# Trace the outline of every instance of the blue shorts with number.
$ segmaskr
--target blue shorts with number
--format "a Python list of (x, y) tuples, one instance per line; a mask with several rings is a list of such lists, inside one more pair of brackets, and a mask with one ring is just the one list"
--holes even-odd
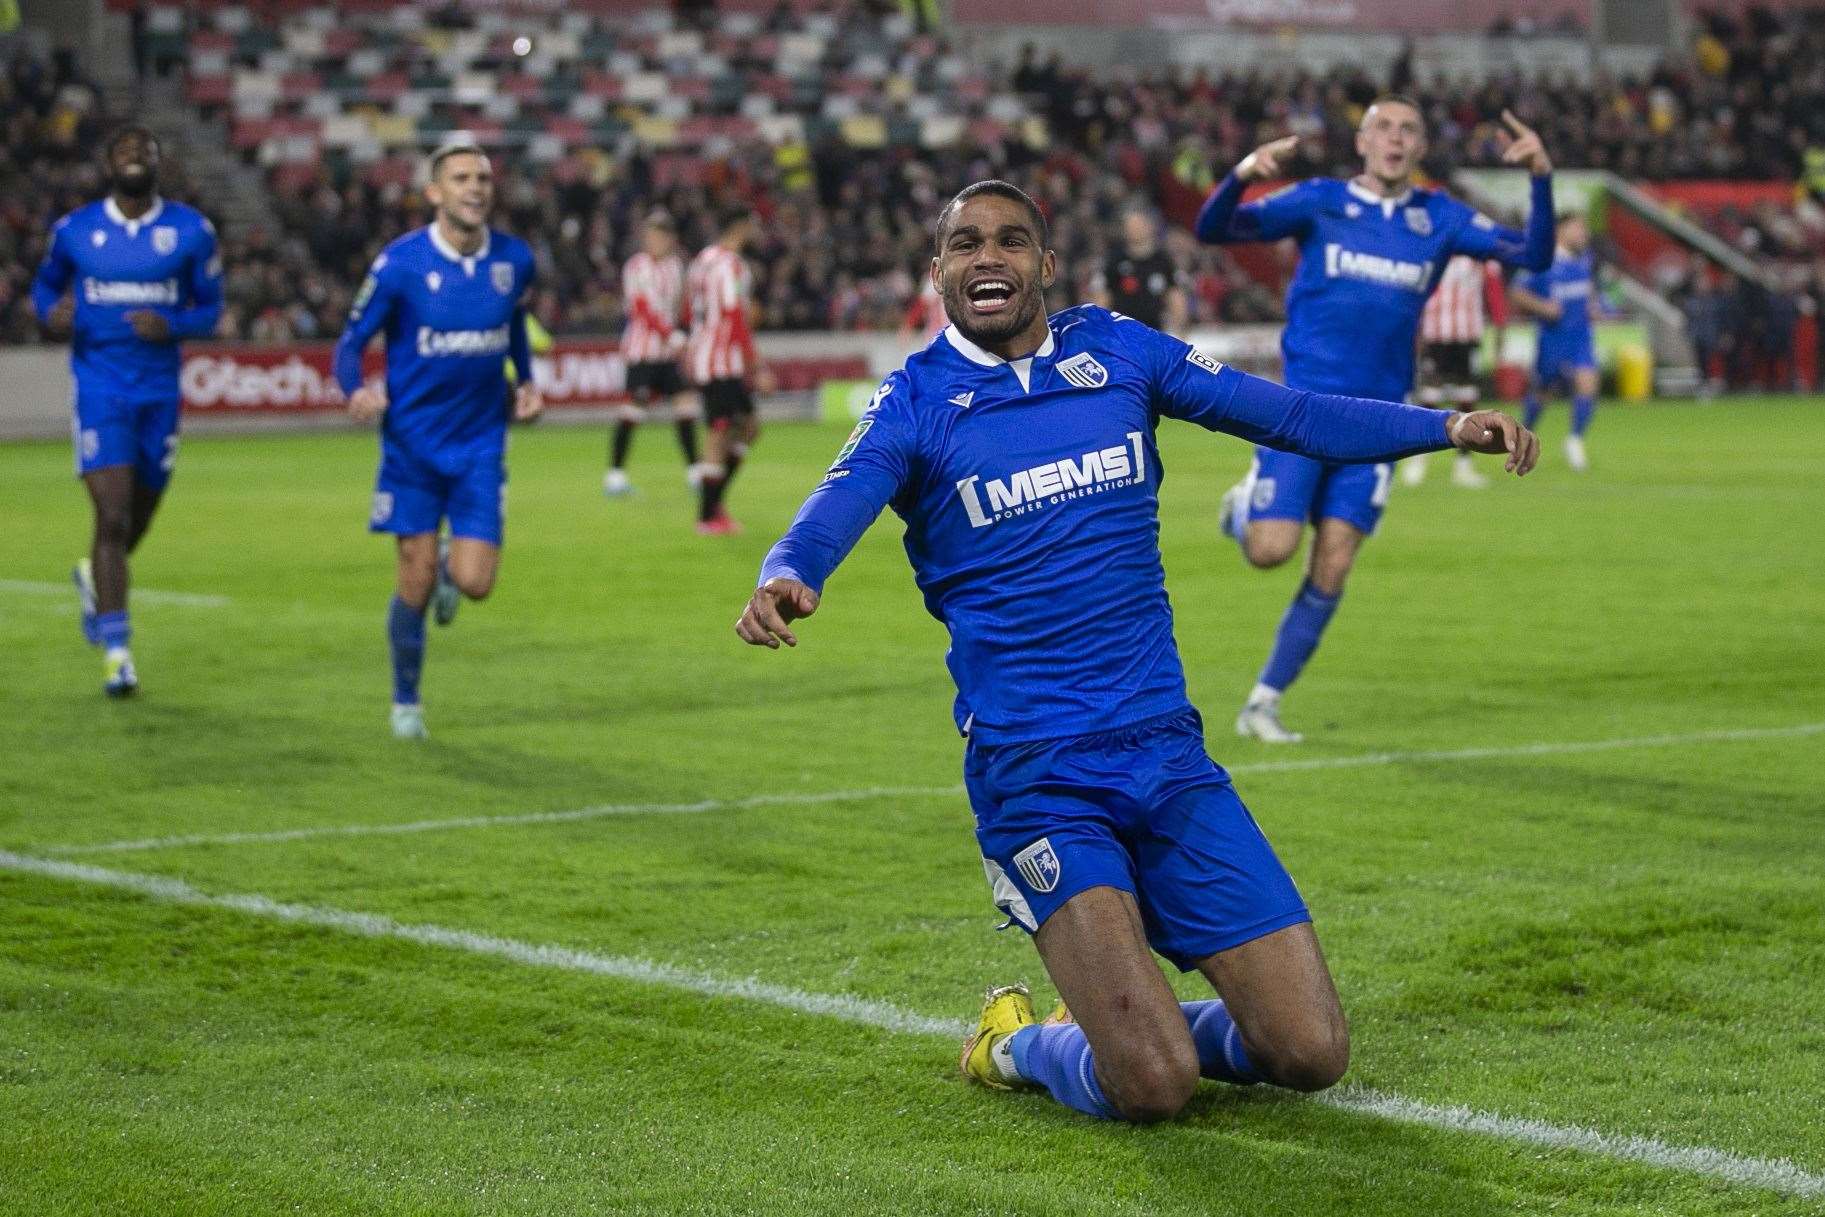
[(1158, 719), (1100, 734), (1012, 744), (969, 744), (964, 775), (993, 900), (1012, 922), (1033, 933), (1071, 897), (1093, 887), (1112, 886), (1135, 896), (1151, 948), (1183, 971), (1214, 954), (1311, 918), (1298, 891), (1222, 769), (1206, 755), (1201, 718), (1190, 708)]
[(1569, 386), (1575, 371), (1597, 368), (1593, 339), (1588, 333), (1564, 339), (1543, 339), (1538, 347), (1535, 372), (1538, 387), (1549, 388), (1562, 384)]
[(1314, 523), (1325, 517), (1341, 519), (1367, 534), (1374, 532), (1385, 507), (1391, 486), (1392, 464), (1340, 464), (1323, 462), (1265, 447), (1258, 447), (1249, 479), (1248, 519), (1275, 519)]
[(169, 482), (177, 457), (180, 399), (175, 389), (166, 394), (148, 395), (78, 382), (75, 396), (72, 427), (78, 477), (110, 466), (131, 465), (140, 485), (161, 491)]
[(504, 534), (504, 505), (507, 480), (504, 448), (496, 444), (426, 455), (383, 441), (370, 522), (370, 531), (406, 535), (436, 532), (447, 517), (451, 535), (501, 545)]

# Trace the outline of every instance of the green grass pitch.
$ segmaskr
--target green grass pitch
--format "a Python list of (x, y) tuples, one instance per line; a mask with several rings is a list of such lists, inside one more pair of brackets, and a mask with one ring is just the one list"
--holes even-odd
[[(429, 639), (426, 745), (391, 740), (383, 624), (391, 546), (364, 533), (374, 444), (359, 434), (194, 439), (134, 574), (138, 587), (226, 600), (144, 599), (133, 609), (143, 696), (108, 704), (61, 581), (83, 544), (88, 513), (59, 444), (0, 446), (0, 849), (267, 898), (663, 964), (707, 977), (865, 999), (961, 1025), (987, 982), (1044, 979), (1022, 935), (996, 932), (962, 797), (941, 627), (924, 616), (889, 516), (866, 537), (789, 654), (742, 648), (730, 630), (763, 554), (842, 439), (842, 427), (774, 426), (732, 493), (745, 536), (698, 538), (668, 428), (640, 436), (632, 500), (600, 498), (601, 429), (545, 427), (514, 438), (507, 552), (498, 592)], [(1479, 493), (1452, 488), (1441, 456), (1421, 488), (1400, 488), (1314, 664), (1285, 707), (1309, 743), (1292, 752), (1234, 740), (1228, 719), (1259, 665), (1298, 574), (1248, 571), (1214, 529), (1216, 499), (1249, 457), (1242, 443), (1168, 423), (1162, 537), (1181, 646), (1211, 741), (1311, 902), (1354, 1027), (1352, 1085), (1424, 1103), (1790, 1163), (1816, 1182), (1825, 1164), (1825, 733), (1686, 737), (1825, 723), (1825, 554), (1818, 523), (1825, 414), (1812, 400), (1606, 408), (1582, 478), (1558, 459), (1564, 411), (1549, 415), (1541, 471)], [(523, 963), (0, 869), (0, 1211), (24, 1214), (1351, 1214), (1757, 1214), (1825, 1212), (1825, 1198), (1487, 1134), (1407, 1124), (1280, 1093), (1205, 1085), (1182, 1122), (1143, 1130), (1092, 1123), (1034, 1095), (988, 1094), (960, 1081), (950, 1036), (865, 1026), (757, 1000)], [(72, 850), (120, 841), (703, 802), (711, 807), (435, 831)], [(914, 792), (813, 802), (734, 802), (888, 787)], [(1263, 764), (1384, 754), (1383, 762), (1273, 770)]]

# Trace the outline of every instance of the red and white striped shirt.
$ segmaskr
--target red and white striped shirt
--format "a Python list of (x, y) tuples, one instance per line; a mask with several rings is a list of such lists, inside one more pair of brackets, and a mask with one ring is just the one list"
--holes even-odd
[(758, 362), (748, 318), (748, 304), (752, 289), (752, 273), (741, 254), (714, 243), (699, 253), (690, 266), (687, 283), (690, 301), (691, 333), (686, 365), (692, 379), (701, 384), (714, 380), (742, 378)]
[(682, 259), (674, 254), (658, 259), (643, 251), (629, 258), (623, 269), (622, 279), (627, 325), (622, 342), (622, 355), (629, 364), (671, 360), (676, 354), (674, 339), (685, 323), (686, 316), (683, 310), (684, 268)]
[(1486, 306), (1491, 299), (1500, 297), (1501, 285), (1499, 268), (1494, 262), (1484, 263), (1464, 255), (1456, 255), (1449, 261), (1436, 289), (1427, 302), (1422, 318), (1422, 340), (1427, 344), (1479, 342), (1487, 322)]

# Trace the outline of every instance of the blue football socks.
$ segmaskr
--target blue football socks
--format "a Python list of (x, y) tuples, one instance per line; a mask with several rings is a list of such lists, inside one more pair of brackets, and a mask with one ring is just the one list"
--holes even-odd
[(1247, 1057), (1240, 1034), (1223, 1001), (1216, 999), (1180, 1003), (1190, 1026), (1203, 1077), (1240, 1085), (1253, 1084), (1264, 1080)]
[(1260, 684), (1282, 691), (1290, 687), (1314, 652), (1339, 604), (1340, 596), (1326, 596), (1307, 579), (1301, 586), (1282, 619), (1271, 654), (1259, 678)]
[(1572, 406), (1572, 417), (1571, 434), (1582, 437), (1593, 419), (1595, 408), (1594, 398), (1586, 395), (1579, 395), (1574, 398)]
[[(1057, 1102), (1096, 1118), (1117, 1119), (1119, 1114), (1104, 1094), (1096, 1078), (1092, 1052), (1082, 1028), (1074, 1023), (1026, 1026), (1013, 1034), (1008, 1043), (1015, 1070), (1026, 1080), (1046, 1089)], [(1246, 1086), (1263, 1080), (1245, 1054), (1239, 1031), (1221, 999), (1180, 1003), (1196, 1047), (1202, 1077)]]
[(1539, 393), (1529, 392), (1524, 397), (1523, 425), (1530, 430), (1535, 429), (1543, 409), (1543, 403)]
[(131, 630), (128, 611), (98, 613), (94, 620), (96, 637), (104, 649), (109, 651), (128, 647), (131, 635)]
[(1083, 1030), (1075, 1023), (1026, 1026), (1013, 1034), (1009, 1044), (1016, 1071), (1025, 1079), (1045, 1088), (1057, 1102), (1080, 1112), (1102, 1119), (1118, 1119), (1118, 1113), (1105, 1097), (1096, 1079), (1091, 1050)]
[(387, 624), (394, 679), (393, 702), (398, 705), (413, 705), (419, 703), (419, 684), (425, 647), (425, 608), (412, 608), (396, 595), (390, 601)]

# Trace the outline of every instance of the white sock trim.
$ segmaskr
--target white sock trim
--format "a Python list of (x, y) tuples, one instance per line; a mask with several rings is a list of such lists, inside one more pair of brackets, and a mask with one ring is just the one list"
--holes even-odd
[(1282, 696), (1283, 691), (1266, 685), (1262, 683), (1257, 683), (1250, 692), (1247, 701), (1248, 706), (1264, 706), (1270, 708), (1277, 708)]

